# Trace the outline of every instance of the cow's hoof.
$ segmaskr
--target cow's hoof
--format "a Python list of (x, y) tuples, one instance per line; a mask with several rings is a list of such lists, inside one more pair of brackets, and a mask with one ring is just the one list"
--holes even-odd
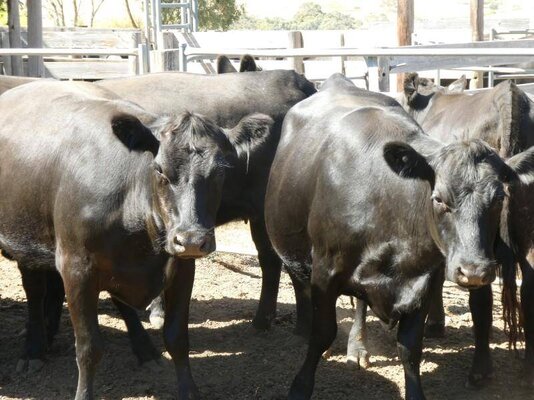
[(493, 374), (491, 373), (484, 374), (480, 373), (470, 373), (468, 377), (468, 379), (465, 386), (469, 389), (479, 389), (485, 386), (490, 382), (493, 377)]
[(267, 331), (271, 328), (274, 317), (270, 318), (264, 316), (260, 316), (256, 315), (252, 321), (252, 325), (255, 330), (261, 332)]
[(445, 335), (445, 327), (444, 323), (428, 323), (425, 325), (424, 336), (426, 338), (443, 338)]
[(26, 372), (30, 374), (36, 373), (37, 372), (41, 370), (45, 364), (43, 360), (37, 359), (30, 359), (32, 360), (24, 359), (19, 359), (19, 360), (16, 367), (16, 372), (19, 373)]
[(351, 367), (355, 369), (361, 369), (359, 368), (367, 369), (371, 365), (370, 360), (370, 355), (366, 349), (356, 349), (351, 352), (351, 354), (347, 354), (347, 364)]

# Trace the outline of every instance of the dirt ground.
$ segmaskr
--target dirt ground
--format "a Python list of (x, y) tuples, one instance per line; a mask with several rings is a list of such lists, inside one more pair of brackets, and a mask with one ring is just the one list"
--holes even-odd
[[(191, 307), (190, 329), (192, 370), (203, 399), (284, 399), (295, 374), (304, 359), (306, 344), (292, 333), (295, 316), (294, 298), (289, 278), (284, 274), (280, 288), (278, 318), (270, 332), (257, 333), (252, 330), (251, 321), (256, 308), (261, 286), (261, 274), (256, 257), (219, 252), (199, 262)], [(445, 299), (447, 318), (447, 336), (443, 339), (426, 340), (422, 364), (423, 385), (428, 399), (534, 399), (534, 390), (523, 385), (521, 360), (508, 349), (500, 316), (501, 309), (497, 293), (495, 299), (492, 351), (496, 376), (488, 387), (475, 391), (464, 387), (474, 349), (470, 315), (467, 303), (467, 293), (451, 284), (446, 284)], [(0, 258), (0, 399), (72, 399), (75, 393), (77, 374), (73, 334), (66, 307), (59, 332), (44, 368), (35, 374), (16, 374), (15, 368), (23, 343), (22, 333), (26, 316), (25, 299), (16, 265)], [(402, 399), (404, 391), (403, 372), (396, 355), (395, 332), (386, 330), (375, 317), (368, 317), (372, 367), (366, 370), (353, 370), (346, 365), (344, 353), (353, 312), (349, 298), (341, 297), (337, 303), (339, 330), (331, 358), (321, 362), (317, 372), (314, 399)], [(106, 353), (98, 368), (95, 388), (98, 399), (173, 399), (175, 380), (173, 369), (164, 348), (160, 332), (149, 327), (146, 313), (141, 313), (144, 323), (156, 345), (162, 350), (165, 362), (159, 370), (140, 367), (131, 351), (124, 324), (106, 294), (102, 294), (99, 320), (106, 343)], [(237, 240), (244, 252), (254, 253), (243, 225), (235, 224), (216, 232), (219, 248), (226, 248)], [(494, 293), (500, 290), (496, 284)]]

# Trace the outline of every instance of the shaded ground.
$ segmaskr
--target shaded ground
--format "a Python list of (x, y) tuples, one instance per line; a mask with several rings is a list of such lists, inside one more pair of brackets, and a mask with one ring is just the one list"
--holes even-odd
[[(192, 369), (203, 399), (283, 399), (294, 376), (304, 359), (306, 345), (292, 333), (295, 310), (291, 284), (287, 276), (283, 276), (280, 289), (278, 318), (272, 330), (263, 334), (254, 333), (250, 323), (256, 309), (261, 283), (257, 260), (254, 256), (218, 253), (198, 263), (191, 312), (190, 328)], [(473, 352), (470, 314), (467, 305), (467, 293), (448, 283), (445, 289), (445, 302), (448, 319), (447, 338), (426, 341), (422, 366), (423, 385), (429, 399), (534, 399), (534, 391), (522, 386), (521, 360), (508, 351), (500, 316), (500, 303), (496, 295), (495, 320), (492, 344), (496, 377), (488, 388), (477, 391), (466, 389), (464, 385)], [(72, 399), (75, 393), (77, 373), (73, 333), (66, 308), (59, 333), (46, 366), (35, 375), (17, 374), (15, 368), (23, 341), (21, 334), (26, 319), (25, 299), (18, 270), (13, 263), (0, 258), (0, 399)], [(368, 317), (373, 366), (367, 370), (352, 370), (345, 363), (344, 351), (353, 313), (349, 298), (340, 298), (338, 302), (339, 329), (333, 356), (327, 361), (322, 361), (318, 370), (314, 399), (401, 399), (404, 391), (402, 369), (396, 356), (395, 333), (384, 329), (375, 317)], [(158, 371), (139, 367), (131, 351), (124, 324), (106, 294), (102, 296), (99, 319), (106, 342), (106, 353), (99, 367), (96, 382), (96, 396), (101, 399), (173, 399), (175, 378), (169, 361)], [(233, 225), (218, 232), (221, 242), (230, 242), (232, 237), (238, 237), (243, 247), (251, 249), (247, 234), (243, 235), (241, 226)], [(142, 314), (153, 341), (164, 351), (160, 333), (150, 328)]]

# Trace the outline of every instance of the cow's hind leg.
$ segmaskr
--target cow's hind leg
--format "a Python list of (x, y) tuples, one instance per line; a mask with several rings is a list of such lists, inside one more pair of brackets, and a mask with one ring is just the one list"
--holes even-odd
[(313, 307), (312, 324), (312, 328), (306, 358), (299, 372), (293, 381), (289, 395), (289, 400), (301, 400), (310, 399), (313, 391), (317, 365), (323, 353), (329, 348), (336, 336), (337, 331), (336, 312), (336, 303), (338, 292), (337, 278), (330, 274), (331, 265), (330, 260), (324, 259), (319, 260), (314, 256), (312, 277), (311, 280), (311, 298)]
[(355, 319), (349, 334), (347, 348), (347, 364), (365, 368), (369, 367), (369, 353), (367, 350), (367, 328), (366, 324), (367, 304), (363, 299), (356, 299), (356, 304)]
[(136, 310), (120, 301), (112, 297), (113, 302), (119, 311), (126, 324), (133, 351), (141, 364), (152, 361), (156, 361), (160, 359), (160, 354), (153, 344), (148, 334), (142, 325)]
[(178, 384), (178, 400), (191, 400), (199, 398), (199, 394), (191, 373), (189, 361), (189, 345), (188, 328), (189, 308), (195, 272), (195, 265), (194, 260), (185, 260), (173, 259), (172, 264), (168, 266), (166, 274), (169, 280), (168, 284), (164, 292), (165, 298), (165, 321), (163, 329), (165, 346), (171, 356), (175, 366)]
[(46, 271), (46, 293), (44, 301), (44, 309), (48, 347), (52, 344), (54, 338), (58, 331), (65, 297), (64, 285), (61, 277), (57, 271)]
[(63, 278), (71, 319), (75, 334), (76, 354), (78, 369), (78, 382), (75, 400), (88, 400), (93, 399), (93, 383), (97, 365), (103, 355), (103, 342), (99, 331), (97, 309), (99, 290), (97, 274), (93, 271), (86, 257), (63, 254), (58, 261), (59, 269)]
[(45, 353), (47, 348), (46, 331), (44, 312), (44, 302), (46, 291), (46, 272), (26, 267), (19, 263), (19, 268), (21, 273), (23, 286), (27, 297), (28, 319), (26, 329), (26, 337), (24, 347), (23, 354), (16, 367), (17, 372), (27, 371), (34, 372), (40, 369), (44, 364)]
[(269, 239), (266, 229), (263, 214), (262, 216), (251, 221), (251, 228), (252, 238), (255, 244), (258, 254), (259, 263), (262, 271), (262, 286), (258, 308), (255, 316), (253, 320), (253, 327), (259, 330), (266, 330), (270, 328), (272, 321), (276, 317), (277, 300), (282, 264), (280, 259), (274, 250)]
[(443, 299), (443, 286), (445, 278), (445, 266), (441, 266), (439, 269), (439, 280), (437, 290), (432, 291), (430, 298), (429, 311), (425, 326), (424, 336), (427, 338), (441, 338), (445, 336), (445, 317)]
[(477, 289), (470, 290), (469, 301), (474, 327), (475, 339), (475, 352), (470, 373), (469, 373), (467, 385), (473, 387), (479, 387), (487, 382), (488, 379), (492, 377), (493, 371), (492, 361), (490, 352), (489, 341), (490, 332), (492, 324), (492, 309), (493, 301), (491, 285), (487, 285)]
[(525, 360), (529, 383), (529, 384), (534, 386), (534, 269), (528, 264), (522, 266), (521, 304), (524, 321), (525, 343), (526, 347), (525, 352)]

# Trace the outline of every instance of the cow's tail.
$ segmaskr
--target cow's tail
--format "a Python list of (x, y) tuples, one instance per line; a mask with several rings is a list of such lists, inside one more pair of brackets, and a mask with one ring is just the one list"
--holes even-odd
[(496, 246), (496, 256), (497, 260), (501, 266), (500, 272), (502, 281), (502, 290), (501, 297), (503, 312), (504, 329), (508, 337), (508, 347), (517, 351), (517, 343), (523, 338), (523, 321), (520, 304), (518, 297), (516, 280), (518, 269), (517, 256), (518, 252), (511, 237), (508, 221), (509, 221), (510, 200), (507, 196), (503, 205), (500, 228), (500, 234)]

